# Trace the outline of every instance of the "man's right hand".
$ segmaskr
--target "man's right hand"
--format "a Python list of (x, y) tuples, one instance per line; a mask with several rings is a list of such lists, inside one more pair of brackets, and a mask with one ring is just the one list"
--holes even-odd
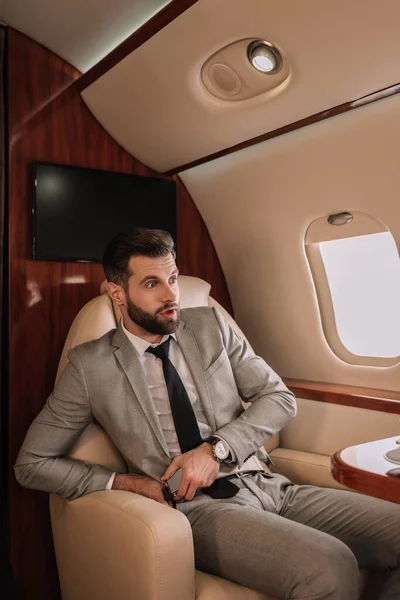
[(125, 474), (116, 474), (113, 482), (112, 489), (119, 490), (130, 491), (154, 500), (158, 502), (173, 507), (172, 503), (167, 501), (164, 497), (163, 490), (165, 484), (145, 475)]

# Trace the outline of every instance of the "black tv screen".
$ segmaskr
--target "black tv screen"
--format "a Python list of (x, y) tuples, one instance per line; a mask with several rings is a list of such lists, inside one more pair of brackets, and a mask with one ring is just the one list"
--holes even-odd
[(41, 260), (101, 262), (106, 245), (119, 232), (139, 226), (168, 230), (176, 242), (176, 183), (170, 180), (40, 162), (34, 161), (33, 169), (33, 259)]

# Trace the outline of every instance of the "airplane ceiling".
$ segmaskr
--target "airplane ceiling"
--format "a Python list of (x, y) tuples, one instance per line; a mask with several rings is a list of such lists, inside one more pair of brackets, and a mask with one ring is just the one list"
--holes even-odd
[[(167, 171), (338, 105), (364, 96), (399, 82), (398, 59), (400, 44), (398, 29), (400, 6), (397, 0), (383, 0), (379, 3), (362, 0), (327, 2), (316, 0), (200, 0), (81, 92), (83, 98), (94, 115), (110, 134), (135, 157), (160, 172)], [(0, 19), (48, 47), (84, 72), (168, 2), (158, 0), (116, 0), (112, 3), (101, 0), (66, 0), (58, 3), (55, 12), (53, 0), (1, 0)], [(203, 64), (224, 46), (246, 38), (261, 38), (277, 44), (290, 68), (289, 78), (277, 89), (240, 101), (222, 100), (209, 93), (202, 83), (200, 75)]]
[[(398, 33), (400, 6), (397, 0), (383, 0), (379, 3), (362, 0), (328, 2), (319, 0), (200, 0), (84, 90), (82, 96), (94, 115), (118, 142), (141, 161), (159, 171), (164, 172), (340, 104), (362, 97), (399, 81), (398, 57), (400, 53), (400, 37)], [(289, 78), (277, 89), (242, 101), (220, 100), (207, 91), (200, 77), (201, 69), (206, 60), (221, 48), (243, 38), (261, 38), (276, 44), (287, 60), (291, 70)]]
[(90, 0), (65, 0), (54, 2), (54, 0), (0, 0), (0, 21), (20, 31), (48, 48), (84, 73), (111, 51), (167, 4), (170, 0)]

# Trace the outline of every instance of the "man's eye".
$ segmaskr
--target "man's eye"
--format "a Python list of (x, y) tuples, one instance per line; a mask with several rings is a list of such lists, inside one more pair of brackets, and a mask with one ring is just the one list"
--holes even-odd
[(155, 287), (156, 286), (156, 282), (155, 281), (151, 281), (147, 283), (146, 287), (151, 289)]
[(170, 282), (172, 283), (176, 283), (177, 281), (177, 277), (175, 276), (173, 277), (171, 277)]

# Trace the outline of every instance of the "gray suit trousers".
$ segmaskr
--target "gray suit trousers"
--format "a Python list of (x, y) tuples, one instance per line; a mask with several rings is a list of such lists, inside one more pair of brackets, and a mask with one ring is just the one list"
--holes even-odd
[(235, 481), (241, 489), (234, 498), (216, 500), (202, 493), (197, 494), (193, 501), (179, 504), (178, 509), (186, 515), (192, 527), (196, 565), (200, 570), (220, 576), (283, 600), (359, 600), (359, 566), (372, 571), (381, 571), (384, 582), (379, 596), (380, 600), (400, 600), (400, 505), (351, 492), (311, 486), (293, 485), (282, 475), (258, 475)]

